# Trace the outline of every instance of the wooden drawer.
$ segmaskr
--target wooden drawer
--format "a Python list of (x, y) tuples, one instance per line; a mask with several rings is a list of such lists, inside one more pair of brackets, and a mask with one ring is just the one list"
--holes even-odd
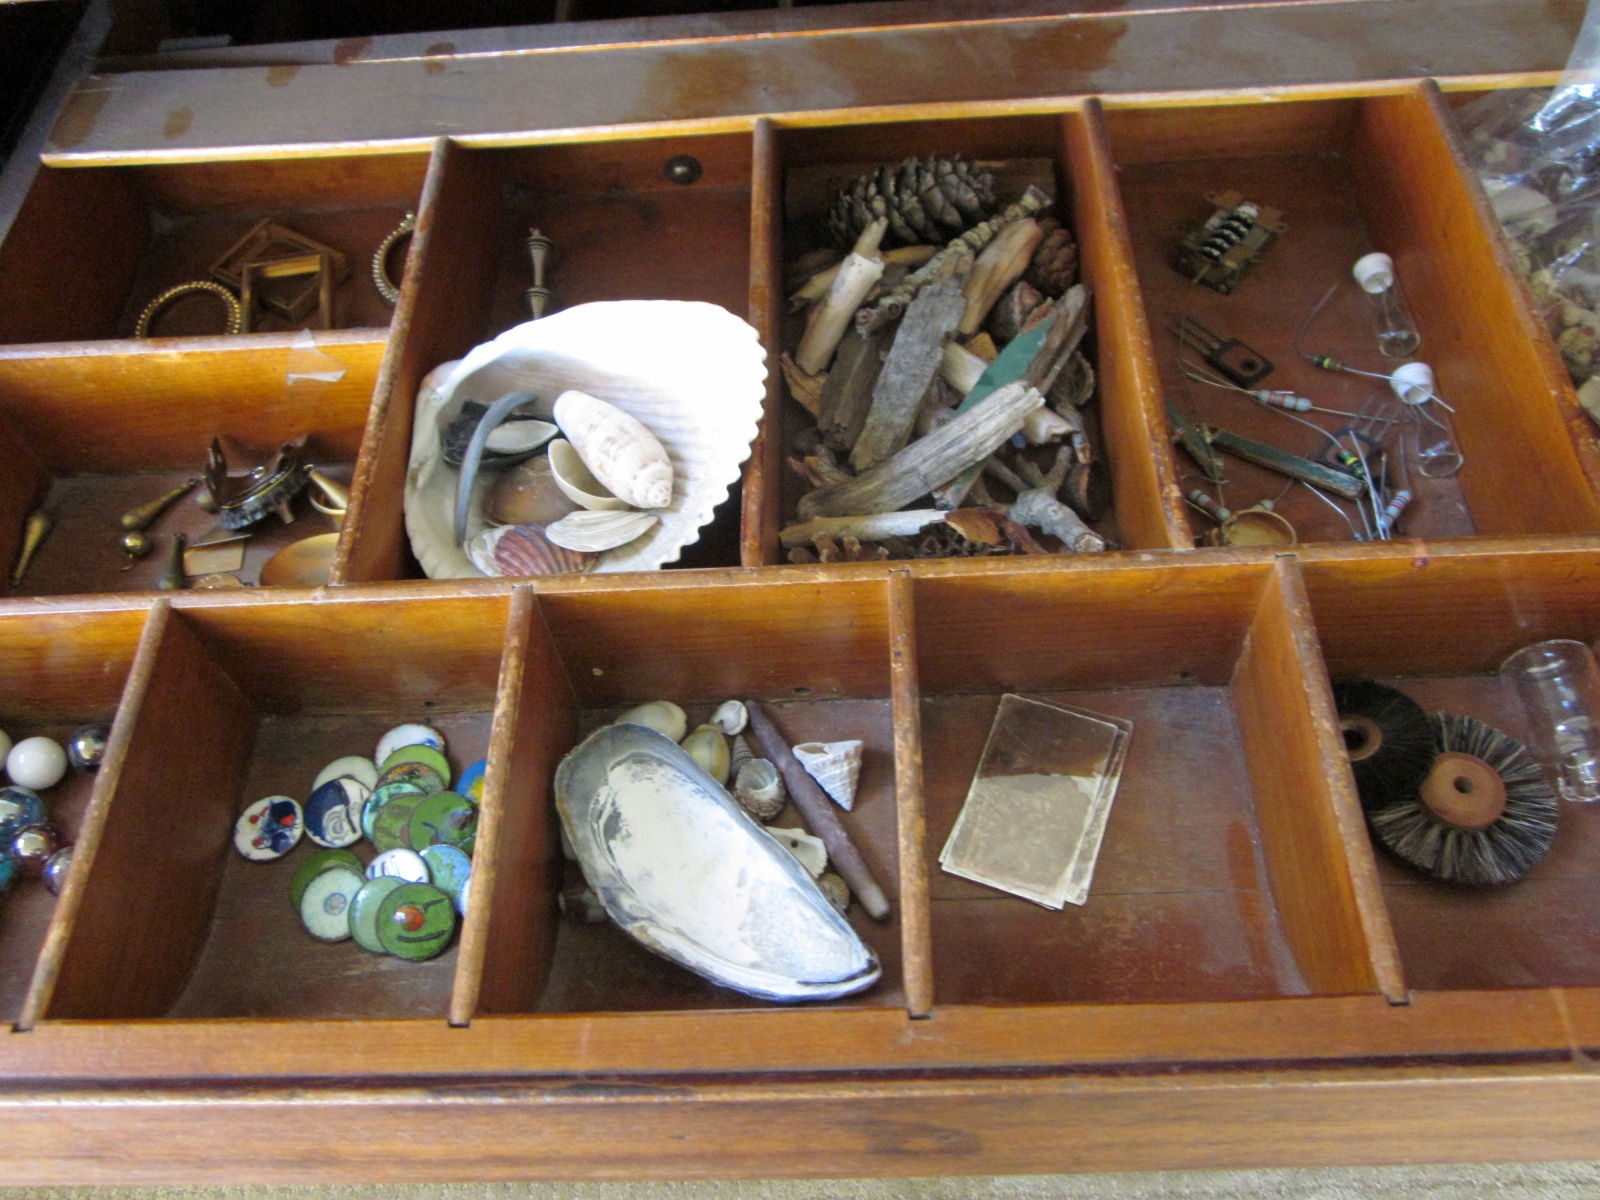
[[(326, 155), (46, 167), (0, 258), (0, 412), (14, 469), (0, 483), (0, 563), (12, 560), (20, 520), (47, 493), (64, 514), (18, 596), (0, 603), (0, 726), (17, 735), (117, 714), (105, 769), (60, 802), (80, 848), (62, 900), (12, 896), (0, 918), (0, 1146), (8, 1179), (81, 1182), (888, 1174), (1593, 1155), (1597, 1144), (1591, 1048), (1600, 1046), (1600, 936), (1590, 814), (1565, 804), (1555, 852), (1525, 883), (1484, 895), (1421, 885), (1372, 853), (1344, 753), (1328, 680), (1369, 673), (1520, 729), (1494, 668), (1509, 649), (1544, 637), (1600, 638), (1600, 493), (1593, 435), (1457, 146), (1433, 83), (1407, 81), (1251, 92), (1066, 98), (791, 114), (693, 130), (663, 125), (437, 142), (429, 152), (328, 146)], [(415, 579), (400, 510), (413, 396), (425, 372), (520, 320), (529, 224), (553, 237), (556, 303), (641, 297), (709, 300), (750, 317), (774, 361), (788, 336), (782, 263), (803, 248), (808, 180), (854, 163), (932, 152), (1047, 161), (1096, 296), (1092, 343), (1120, 549), (1102, 555), (784, 566), (777, 536), (795, 500), (779, 467), (802, 416), (773, 370), (765, 420), (741, 485), (678, 569), (643, 575), (441, 582)], [(713, 988), (602, 927), (559, 919), (563, 866), (549, 790), (561, 754), (622, 706), (669, 697), (697, 716), (731, 695), (768, 701), (789, 736), (867, 741), (860, 800), (844, 819), (894, 906), (886, 924), (850, 912), (885, 969), (860, 997), (784, 1009)], [(1198, 548), (1164, 405), (1183, 394), (1164, 329), (1185, 306), (1272, 356), (1289, 386), (1358, 402), (1362, 390), (1299, 362), (1291, 322), (1359, 252), (1393, 253), (1468, 461), (1415, 537), (1362, 545), (1310, 504), (1285, 503), (1305, 542), (1291, 553)], [(242, 863), (226, 843), (243, 799), (285, 789), (404, 718), (438, 722), (461, 759), (489, 757), (474, 899), (455, 950), (418, 968), (309, 942), (282, 899), (285, 871)], [(937, 865), (1001, 695), (1017, 690), (1131, 718), (1136, 730), (1089, 905), (1057, 914), (942, 874)], [(122, 576), (105, 517), (194, 470), (213, 432), (260, 450), (302, 434), (354, 487), (329, 589), (154, 595), (150, 563)], [(146, 297), (204, 265), (210, 242), (271, 211), (350, 248), (359, 286), (371, 246), (414, 204), (418, 227), (395, 319), (352, 292), (342, 331), (119, 340)], [(1164, 263), (1174, 225), (1219, 183), (1263, 192), (1292, 226), (1236, 303), (1212, 307)], [(90, 226), (96, 263), (81, 295), (48, 292), (50, 248)], [(1355, 356), (1370, 337), (1362, 310), (1334, 308), (1319, 323), (1317, 350)], [(662, 166), (687, 153), (703, 168), (694, 184), (672, 183)], [(1240, 431), (1270, 435), (1273, 415), (1227, 408)]]

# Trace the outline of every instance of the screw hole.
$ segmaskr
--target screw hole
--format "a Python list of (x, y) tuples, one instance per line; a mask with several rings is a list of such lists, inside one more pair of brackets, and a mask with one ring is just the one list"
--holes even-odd
[(1464, 776), (1459, 776), (1453, 780), (1454, 789), (1459, 793), (1465, 795), (1471, 794), (1475, 789), (1475, 784), (1473, 780)]
[(693, 184), (701, 178), (703, 169), (699, 160), (690, 155), (678, 155), (667, 160), (663, 167), (663, 174), (670, 181), (685, 186)]

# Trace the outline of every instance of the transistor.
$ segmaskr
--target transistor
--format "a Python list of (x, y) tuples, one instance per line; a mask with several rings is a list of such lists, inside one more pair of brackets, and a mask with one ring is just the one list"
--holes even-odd
[(1280, 210), (1245, 201), (1240, 193), (1231, 191), (1209, 193), (1205, 199), (1216, 207), (1213, 215), (1202, 224), (1186, 222), (1181, 231), (1181, 240), (1173, 260), (1174, 267), (1183, 275), (1224, 295), (1231, 293), (1244, 276), (1285, 229)]

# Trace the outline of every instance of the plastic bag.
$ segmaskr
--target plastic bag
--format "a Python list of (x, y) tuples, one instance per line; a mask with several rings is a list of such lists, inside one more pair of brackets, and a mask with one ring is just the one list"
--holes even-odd
[(1489, 94), (1462, 107), (1455, 114), (1477, 171), (1570, 374), (1586, 411), (1600, 423), (1600, 3), (1592, 2), (1562, 80), (1554, 89), (1510, 89)]

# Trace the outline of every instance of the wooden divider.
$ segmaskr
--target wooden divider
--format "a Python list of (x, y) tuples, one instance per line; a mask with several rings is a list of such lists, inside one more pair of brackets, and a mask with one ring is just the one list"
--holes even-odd
[(781, 521), (783, 457), (783, 412), (785, 387), (779, 362), (785, 301), (782, 251), (784, 170), (781, 144), (770, 118), (760, 117), (753, 124), (749, 319), (767, 350), (767, 389), (761, 428), (744, 472), (741, 515), (741, 564), (747, 567), (770, 565), (783, 561), (777, 537)]
[(208, 933), (257, 717), (254, 707), (203, 646), (184, 618), (163, 599), (153, 605), (130, 673), (65, 888), (54, 915), (18, 1026), (25, 1030), (44, 1018), (135, 1019), (161, 1017), (179, 996)]
[(926, 855), (926, 826), (922, 793), (921, 693), (918, 681), (914, 585), (910, 569), (899, 568), (889, 571), (889, 644), (895, 756), (895, 786), (899, 859), (902, 974), (908, 1012), (915, 1018), (928, 1016), (934, 1002), (931, 921)]
[(0, 457), (6, 464), (6, 470), (0, 474), (0, 569), (8, 581), (16, 565), (25, 534), (26, 519), (45, 494), (49, 486), (49, 471), (24, 438), (7, 419), (0, 417)]
[(329, 580), (334, 584), (356, 584), (403, 577), (408, 556), (403, 519), (404, 482), (409, 458), (413, 403), (422, 378), (439, 363), (457, 357), (479, 339), (491, 298), (484, 281), (492, 275), (500, 208), (498, 181), (490, 163), (481, 155), (446, 139), (436, 141), (418, 208), (416, 228), (383, 362), (380, 367), (347, 514)]
[(1163, 403), (1160, 381), (1099, 100), (1091, 97), (1078, 109), (1061, 115), (1062, 152), (1068, 171), (1084, 278), (1093, 287), (1100, 414), (1110, 459), (1118, 526), (1126, 545), (1143, 549), (1192, 548)]
[(1351, 143), (1351, 167), (1363, 213), (1378, 244), (1394, 257), (1398, 276), (1424, 335), (1422, 354), (1434, 369), (1441, 395), (1457, 408), (1452, 420), (1466, 461), (1458, 475), (1479, 533), (1493, 535), (1600, 532), (1600, 452), (1547, 333), (1532, 312), (1528, 294), (1484, 194), (1448, 128), (1450, 119), (1435, 88), (1418, 85), (1404, 94), (1363, 98)]
[(1252, 780), (1265, 861), (1281, 923), (1301, 972), (1313, 994), (1329, 994), (1381, 990), (1395, 1004), (1405, 1000), (1406, 990), (1360, 807), (1355, 794), (1305, 592), (1291, 557), (1281, 556), (1274, 565), (1234, 673), (1232, 690), (1240, 734)]
[(561, 880), (559, 838), (547, 788), (558, 760), (577, 739), (576, 700), (536, 595), (529, 586), (513, 590), (491, 736), (468, 912), (464, 922), (450, 1013), (451, 1024), (467, 1025), (475, 1015), (532, 1011), (549, 972), (558, 919), (555, 898)]

